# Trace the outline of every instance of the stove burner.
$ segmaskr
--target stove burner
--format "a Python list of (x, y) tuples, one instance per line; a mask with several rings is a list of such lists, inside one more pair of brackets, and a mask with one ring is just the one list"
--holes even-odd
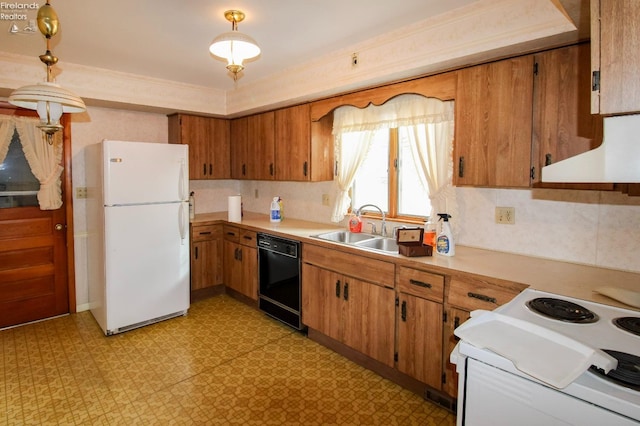
[(630, 333), (635, 335), (640, 336), (640, 317), (621, 317), (613, 320), (613, 322), (617, 327)]
[(618, 360), (618, 365), (615, 370), (611, 370), (606, 375), (604, 371), (594, 366), (590, 366), (590, 370), (598, 375), (615, 383), (640, 392), (640, 358), (639, 356), (617, 351), (604, 349), (602, 350)]
[(531, 310), (549, 318), (572, 323), (595, 323), (599, 318), (595, 313), (582, 306), (572, 302), (565, 300), (553, 298), (536, 298), (525, 303)]

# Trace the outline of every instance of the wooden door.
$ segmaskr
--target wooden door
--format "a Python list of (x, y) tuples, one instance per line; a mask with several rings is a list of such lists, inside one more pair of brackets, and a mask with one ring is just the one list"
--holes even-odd
[(451, 307), (446, 307), (446, 320), (443, 329), (443, 363), (444, 381), (442, 384), (442, 390), (447, 394), (453, 397), (457, 397), (458, 383), (458, 376), (456, 372), (456, 366), (449, 361), (449, 356), (459, 340), (454, 334), (454, 330), (460, 325), (470, 318), (470, 312), (468, 311)]
[(230, 124), (230, 139), (231, 175), (232, 179), (248, 179), (247, 171), (248, 145), (248, 117), (243, 117), (241, 118), (233, 119)]
[(211, 287), (222, 283), (222, 271), (220, 259), (222, 255), (221, 250), (222, 240), (218, 239), (211, 239), (192, 243), (191, 268), (191, 290), (198, 290), (204, 288)]
[(314, 266), (304, 263), (302, 266), (302, 276), (303, 280), (302, 291), (302, 309), (303, 323), (310, 328), (318, 331), (338, 341), (342, 341), (342, 308), (344, 304), (342, 300), (343, 294), (343, 279), (339, 274)]
[(456, 102), (456, 126), (454, 168), (454, 181), (456, 185), (466, 185), (496, 187), (530, 187), (529, 175), (531, 148), (533, 81), (533, 55), (516, 58), (504, 60), (461, 70), (459, 74)]
[(271, 111), (254, 115), (248, 117), (247, 131), (249, 144), (248, 153), (246, 160), (247, 166), (247, 179), (272, 180), (275, 178), (275, 165), (274, 124), (275, 113)]
[(257, 300), (258, 288), (258, 259), (257, 248), (242, 246), (239, 249), (242, 276), (239, 291), (244, 295), (254, 300)]
[(436, 389), (440, 389), (442, 380), (442, 319), (443, 311), (442, 304), (404, 293), (400, 293), (400, 308), (398, 324), (398, 370)]
[[(41, 210), (37, 207), (0, 208), (0, 327), (4, 327), (42, 319), (75, 311), (75, 284), (73, 272), (73, 223), (70, 168), (71, 164), (70, 144), (71, 140), (70, 121), (65, 114), (61, 121), (64, 127), (61, 140), (63, 144), (63, 161), (62, 188), (63, 206), (56, 210)], [(28, 111), (14, 109), (0, 104), (0, 113), (26, 115), (30, 115)]]
[(309, 170), (310, 162), (310, 140), (311, 132), (310, 109), (309, 104), (306, 104), (275, 111), (275, 153), (276, 177), (278, 180), (291, 181), (306, 181), (310, 180), (310, 174)]
[(212, 166), (209, 172), (208, 179), (229, 179), (231, 175), (230, 150), (230, 125), (229, 120), (213, 118), (209, 118), (208, 121), (210, 138), (207, 144), (207, 151), (208, 161)]
[(241, 250), (239, 244), (224, 240), (224, 282), (226, 286), (240, 293), (242, 285), (242, 275)]
[(392, 367), (394, 363), (395, 309), (395, 292), (391, 289), (352, 278), (344, 277), (346, 297), (342, 296), (347, 306), (344, 315), (343, 325), (344, 329), (344, 343), (373, 359)]

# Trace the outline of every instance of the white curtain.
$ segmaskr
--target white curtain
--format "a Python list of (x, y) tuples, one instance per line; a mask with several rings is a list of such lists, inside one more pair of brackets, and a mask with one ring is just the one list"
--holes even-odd
[(39, 124), (39, 120), (34, 118), (20, 117), (14, 117), (16, 126), (18, 132), (25, 156), (33, 174), (41, 184), (37, 196), (39, 204), (41, 210), (54, 210), (62, 207), (61, 180), (61, 176), (63, 169), (61, 164), (63, 147), (60, 138), (60, 131), (54, 135), (54, 143), (49, 145), (44, 134), (36, 125)]
[(0, 164), (4, 162), (5, 159), (8, 152), (9, 146), (13, 137), (15, 126), (14, 122), (11, 116), (6, 116), (0, 115)]
[[(348, 193), (358, 168), (362, 163), (370, 147), (373, 134), (376, 130), (411, 126), (417, 129), (413, 133), (420, 136), (411, 136), (415, 161), (424, 186), (429, 190), (434, 213), (443, 213), (446, 207), (452, 216), (458, 213), (452, 183), (453, 169), (452, 150), (454, 107), (453, 101), (444, 102), (438, 99), (409, 94), (397, 96), (380, 106), (371, 105), (367, 108), (361, 109), (351, 106), (338, 107), (334, 113), (333, 133), (336, 141), (335, 154), (338, 163), (336, 181), (338, 186), (331, 221), (338, 222), (343, 219), (351, 202)], [(349, 132), (363, 132), (363, 136), (355, 143), (345, 144), (341, 134)]]

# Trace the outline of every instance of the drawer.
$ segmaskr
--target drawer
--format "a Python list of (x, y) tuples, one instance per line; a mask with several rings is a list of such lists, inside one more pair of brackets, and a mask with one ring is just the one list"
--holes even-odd
[(347, 253), (309, 244), (303, 244), (302, 251), (302, 257), (303, 261), (314, 265), (358, 279), (366, 281), (382, 286), (393, 288), (395, 276), (395, 264), (388, 262)]
[(239, 242), (240, 238), (240, 230), (238, 227), (225, 225), (223, 231), (225, 240), (235, 242)]
[(222, 225), (203, 225), (201, 226), (192, 226), (192, 241), (196, 242), (199, 241), (203, 241), (221, 238), (222, 234)]
[(398, 267), (398, 287), (399, 291), (422, 298), (432, 300), (438, 302), (443, 302), (444, 296), (444, 276), (428, 272), (406, 267)]
[(522, 289), (516, 287), (512, 288), (503, 287), (477, 278), (458, 276), (451, 279), (447, 292), (447, 304), (471, 311), (478, 309), (492, 310), (514, 298)]
[(239, 232), (239, 240), (240, 244), (247, 246), (253, 247), (257, 247), (257, 233), (253, 231), (251, 231), (244, 229), (240, 229)]

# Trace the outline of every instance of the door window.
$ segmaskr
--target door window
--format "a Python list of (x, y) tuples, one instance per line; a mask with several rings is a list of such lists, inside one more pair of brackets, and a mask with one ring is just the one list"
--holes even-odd
[(39, 189), (40, 185), (37, 179), (32, 173), (23, 151), (17, 131), (15, 130), (8, 149), (6, 157), (0, 165), (0, 208), (24, 207), (29, 206), (38, 206), (37, 193)]

